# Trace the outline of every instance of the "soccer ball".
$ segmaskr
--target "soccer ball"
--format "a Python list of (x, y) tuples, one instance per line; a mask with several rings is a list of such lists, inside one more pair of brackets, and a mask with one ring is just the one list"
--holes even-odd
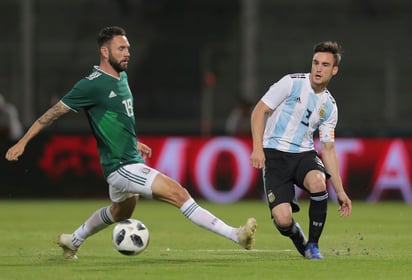
[(147, 228), (141, 221), (134, 219), (129, 218), (119, 223), (114, 227), (112, 235), (113, 242), (117, 251), (124, 255), (133, 256), (142, 253), (147, 247), (149, 243), (149, 232)]

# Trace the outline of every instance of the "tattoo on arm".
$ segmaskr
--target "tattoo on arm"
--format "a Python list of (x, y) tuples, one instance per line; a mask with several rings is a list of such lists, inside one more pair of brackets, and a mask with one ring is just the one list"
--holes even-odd
[(38, 120), (39, 123), (44, 126), (48, 126), (50, 125), (56, 120), (60, 117), (70, 111), (69, 110), (69, 109), (65, 107), (62, 103), (58, 102), (52, 107), (43, 114)]

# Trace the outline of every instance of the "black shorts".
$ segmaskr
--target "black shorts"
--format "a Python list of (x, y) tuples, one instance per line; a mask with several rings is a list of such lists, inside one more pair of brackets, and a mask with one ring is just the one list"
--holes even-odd
[(264, 149), (265, 157), (265, 167), (263, 175), (264, 186), (269, 208), (271, 209), (279, 204), (287, 202), (291, 204), (292, 211), (297, 213), (300, 209), (296, 198), (294, 185), (308, 192), (303, 185), (304, 179), (307, 173), (312, 170), (319, 170), (325, 173), (326, 178), (331, 177), (326, 171), (324, 166), (316, 151), (311, 151), (299, 153), (289, 153), (280, 151), (273, 149)]

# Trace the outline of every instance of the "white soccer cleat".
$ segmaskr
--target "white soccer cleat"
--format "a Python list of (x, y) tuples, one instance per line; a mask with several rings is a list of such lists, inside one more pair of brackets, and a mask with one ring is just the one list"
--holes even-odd
[(78, 250), (78, 248), (75, 248), (72, 243), (73, 236), (71, 235), (73, 234), (62, 234), (58, 236), (58, 240), (57, 243), (63, 250), (63, 254), (64, 258), (69, 259), (76, 259), (78, 258), (76, 254)]
[(247, 250), (250, 250), (254, 248), (255, 244), (255, 234), (257, 226), (256, 219), (254, 218), (248, 218), (248, 219), (245, 225), (238, 228), (237, 235), (238, 239), (238, 243)]

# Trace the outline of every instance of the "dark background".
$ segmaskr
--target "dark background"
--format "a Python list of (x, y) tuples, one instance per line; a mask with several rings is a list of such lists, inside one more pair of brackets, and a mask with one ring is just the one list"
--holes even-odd
[[(225, 121), (240, 98), (255, 104), (270, 86), (285, 74), (310, 71), (313, 45), (320, 41), (333, 40), (343, 45), (345, 52), (338, 74), (328, 86), (338, 103), (339, 115), (336, 137), (412, 137), (410, 78), (409, 74), (412, 63), (412, 1), (397, 0), (144, 0), (0, 0), (0, 24), (2, 32), (0, 43), (1, 62), (0, 73), (0, 92), (7, 101), (15, 105), (25, 129), (40, 115), (66, 93), (80, 79), (89, 74), (93, 66), (99, 63), (95, 37), (102, 27), (116, 25), (124, 27), (131, 45), (132, 59), (128, 68), (129, 81), (135, 100), (135, 112), (138, 135), (225, 135)], [(82, 113), (65, 116), (31, 142), (25, 155), (20, 162), (12, 164), (5, 161), (4, 154), (13, 141), (0, 136), (1, 196), (26, 197), (30, 196), (49, 197), (80, 197), (106, 194), (107, 185), (102, 178), (92, 173), (80, 176), (68, 173), (59, 181), (49, 180), (37, 169), (36, 164), (49, 137), (55, 134), (90, 135), (88, 124)], [(205, 76), (215, 78), (215, 83), (205, 83)], [(361, 173), (362, 178), (373, 174)]]
[[(0, 24), (3, 32), (0, 44), (2, 63), (0, 70), (0, 92), (18, 108), (25, 127), (70, 89), (75, 82), (89, 73), (93, 65), (99, 63), (95, 40), (100, 28), (110, 25), (120, 25), (127, 30), (132, 49), (132, 60), (128, 71), (131, 88), (135, 96), (135, 110), (139, 133), (182, 134), (202, 134), (202, 95), (205, 91), (203, 76), (210, 72), (216, 76), (216, 84), (210, 92), (212, 109), (208, 111), (212, 134), (223, 134), (225, 120), (239, 98), (243, 97), (255, 104), (270, 85), (287, 73), (310, 72), (312, 48), (315, 43), (325, 40), (336, 40), (344, 46), (345, 53), (339, 72), (329, 87), (338, 102), (340, 113), (337, 135), (411, 135), (412, 123), (409, 118), (410, 104), (412, 100), (409, 84), (409, 70), (412, 60), (410, 53), (412, 46), (411, 26), (412, 2), (400, 0), (294, 0), (290, 1), (272, 0), (202, 0), (196, 1), (184, 0), (1, 0), (0, 5)], [(84, 131), (88, 129), (82, 114), (64, 119), (52, 128), (59, 131)], [(252, 46), (253, 68), (247, 68), (244, 49), (247, 44)], [(245, 86), (245, 68), (251, 70), (252, 87)], [(256, 11), (246, 25), (244, 15), (251, 11), (251, 7)], [(250, 26), (253, 30), (252, 37), (244, 35)], [(24, 77), (31, 72), (29, 85)]]

